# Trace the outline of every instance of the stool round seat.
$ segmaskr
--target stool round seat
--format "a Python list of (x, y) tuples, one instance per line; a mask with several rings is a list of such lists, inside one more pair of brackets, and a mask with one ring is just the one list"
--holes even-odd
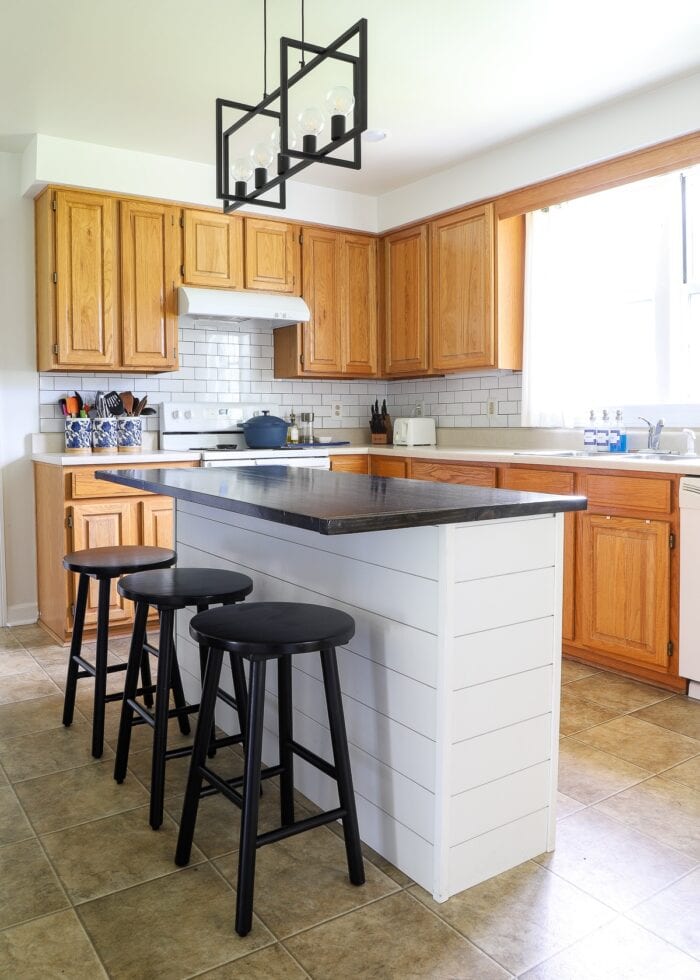
[(345, 645), (355, 633), (355, 623), (351, 616), (337, 609), (313, 604), (276, 602), (260, 602), (234, 607), (223, 607), (198, 614), (190, 621), (190, 634), (197, 642), (238, 654), (250, 659), (271, 659), (290, 654), (310, 652)]
[(123, 574), (170, 567), (176, 560), (176, 554), (173, 550), (154, 546), (125, 545), (84, 549), (66, 555), (63, 560), (63, 567), (71, 571), (104, 579), (117, 577)]
[(135, 601), (145, 601), (162, 608), (180, 609), (192, 605), (208, 605), (239, 602), (252, 592), (253, 582), (247, 575), (220, 569), (187, 567), (144, 571), (128, 575), (121, 579), (118, 585), (118, 592), (126, 598)]

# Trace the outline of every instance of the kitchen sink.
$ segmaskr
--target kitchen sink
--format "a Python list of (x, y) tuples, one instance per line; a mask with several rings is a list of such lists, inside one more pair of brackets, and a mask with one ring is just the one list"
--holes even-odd
[(594, 450), (516, 450), (513, 455), (525, 455), (561, 458), (578, 458), (582, 457), (608, 459), (638, 459), (669, 461), (692, 460), (700, 459), (700, 454), (690, 453), (655, 451), (635, 451), (623, 453), (616, 453), (598, 452)]

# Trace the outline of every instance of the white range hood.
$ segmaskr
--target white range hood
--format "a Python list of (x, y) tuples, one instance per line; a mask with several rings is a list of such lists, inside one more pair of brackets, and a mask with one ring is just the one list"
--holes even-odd
[(217, 289), (210, 289), (180, 286), (179, 291), (179, 314), (194, 319), (210, 319), (240, 323), (255, 320), (271, 321), (275, 326), (287, 325), (310, 320), (310, 310), (302, 298), (283, 294)]

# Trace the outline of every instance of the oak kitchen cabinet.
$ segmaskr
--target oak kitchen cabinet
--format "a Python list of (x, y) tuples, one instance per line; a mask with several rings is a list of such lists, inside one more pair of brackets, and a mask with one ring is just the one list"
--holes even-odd
[(303, 296), (312, 314), (309, 322), (276, 329), (274, 333), (275, 357), (275, 377), (371, 377), (376, 375), (378, 363), (377, 308), (377, 246), (375, 237), (345, 233), (323, 228), (304, 228), (302, 235)]
[(288, 293), (297, 296), (301, 294), (300, 255), (299, 227), (286, 222), (246, 217), (244, 221), (245, 247), (245, 266), (244, 285), (246, 289), (255, 289), (270, 292)]
[(332, 471), (341, 472), (346, 472), (367, 475), (369, 471), (369, 456), (366, 454), (338, 454), (330, 456), (330, 467)]
[(399, 478), (405, 478), (408, 474), (409, 459), (403, 457), (375, 455), (373, 454), (369, 456), (369, 474), (375, 476)]
[(113, 196), (63, 189), (47, 188), (37, 199), (35, 207), (37, 354), (39, 371), (64, 370), (155, 372), (177, 368), (176, 290), (179, 283), (180, 230), (179, 209), (154, 202), (119, 200)]
[[(141, 544), (173, 547), (173, 499), (110, 483), (95, 478), (95, 471), (101, 469), (132, 469), (136, 464), (131, 461), (124, 464), (84, 465), (63, 467), (45, 463), (34, 462), (36, 508), (39, 621), (58, 642), (66, 643), (72, 634), (73, 608), (77, 592), (77, 576), (63, 570), (62, 559), (66, 553), (84, 548), (132, 544)], [(128, 628), (132, 621), (133, 604), (120, 598), (113, 583), (110, 598), (110, 628)], [(97, 611), (97, 587), (91, 581), (86, 618), (88, 635), (95, 631)], [(196, 462), (168, 462), (169, 467), (193, 466)]]
[(384, 239), (384, 373), (389, 376), (418, 376), (429, 372), (428, 320), (428, 225), (423, 224), (388, 235)]
[(244, 218), (209, 211), (184, 208), (182, 215), (183, 243), (183, 258), (182, 277), (185, 284), (201, 287), (220, 287), (234, 289), (242, 289), (244, 285)]
[(471, 463), (457, 461), (433, 460), (410, 458), (410, 478), (415, 479), (420, 479), (474, 486), (496, 487), (497, 470), (495, 465)]

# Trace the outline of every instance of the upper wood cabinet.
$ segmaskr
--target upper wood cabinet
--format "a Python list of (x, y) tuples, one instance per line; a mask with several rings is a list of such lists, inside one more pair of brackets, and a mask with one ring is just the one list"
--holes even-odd
[(36, 271), (38, 350), (39, 371), (64, 368), (110, 369), (118, 362), (117, 339), (119, 319), (117, 269), (117, 204), (112, 197), (69, 190), (47, 191), (38, 199), (36, 211)]
[(494, 365), (494, 228), (493, 205), (487, 204), (438, 219), (430, 223), (430, 259), (431, 269), (430, 310), (432, 367), (439, 372)]
[(405, 375), (414, 376), (427, 373), (430, 367), (428, 341), (428, 291), (427, 286), (428, 250), (428, 227), (423, 224), (387, 236), (384, 241), (385, 253), (385, 370), (388, 375)]
[(301, 291), (299, 231), (296, 226), (284, 222), (254, 218), (245, 218), (245, 288), (272, 292), (281, 292), (299, 295)]
[(310, 309), (311, 319), (306, 323), (275, 329), (274, 334), (274, 356), (275, 377), (371, 377), (376, 375), (378, 359), (377, 316), (377, 245), (374, 237), (363, 235), (347, 234), (330, 229), (306, 227), (302, 233), (303, 296)]
[(205, 287), (223, 287), (233, 289), (243, 289), (244, 282), (243, 218), (209, 211), (183, 209), (183, 244), (184, 248), (183, 281), (189, 285)]
[(179, 208), (138, 201), (120, 201), (120, 218), (122, 321), (122, 360), (125, 367), (152, 370), (170, 370), (177, 366), (178, 319), (176, 287), (180, 280), (179, 260), (180, 248)]

